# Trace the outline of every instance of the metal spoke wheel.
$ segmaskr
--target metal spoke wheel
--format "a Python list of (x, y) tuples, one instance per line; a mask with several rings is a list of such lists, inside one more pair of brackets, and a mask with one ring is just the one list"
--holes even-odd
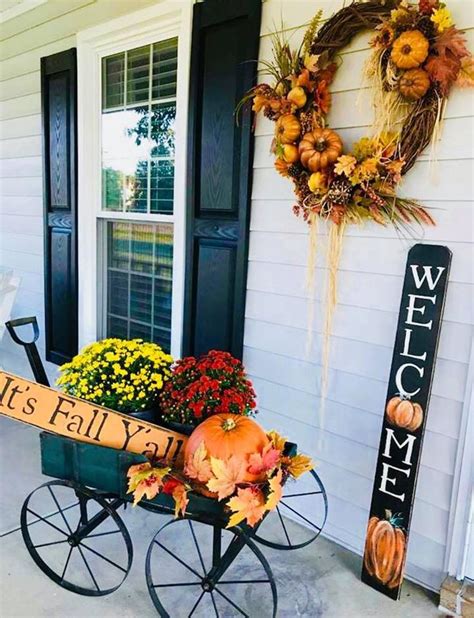
[(323, 485), (317, 474), (312, 469), (309, 474), (305, 474), (297, 480), (289, 478), (285, 484), (282, 498), (276, 510), (269, 513), (252, 537), (256, 541), (274, 549), (285, 550), (299, 549), (313, 542), (319, 535), (326, 522), (328, 507), (327, 495)]
[(147, 554), (145, 570), (148, 589), (153, 602), (160, 616), (176, 618), (192, 617), (217, 618), (244, 616), (264, 618), (276, 616), (277, 602), (276, 586), (269, 564), (259, 548), (238, 528), (227, 530), (215, 525), (209, 525), (188, 519), (170, 521), (160, 528), (150, 544)]
[(130, 570), (133, 557), (133, 546), (128, 532), (116, 509), (124, 503), (119, 499), (107, 500), (95, 492), (66, 481), (50, 481), (37, 488), (26, 499), (21, 510), (21, 529), (24, 541), (31, 556), (39, 568), (51, 579), (59, 585), (76, 593), (91, 596), (101, 596), (111, 593), (121, 585)]

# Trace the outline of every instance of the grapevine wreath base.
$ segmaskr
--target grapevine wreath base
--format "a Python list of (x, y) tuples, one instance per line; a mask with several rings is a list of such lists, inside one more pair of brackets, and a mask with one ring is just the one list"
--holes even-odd
[[(447, 99), (452, 86), (473, 86), (472, 56), (466, 47), (463, 33), (455, 27), (448, 9), (437, 0), (420, 0), (416, 4), (403, 0), (370, 0), (366, 2), (354, 2), (338, 11), (320, 27), (322, 10), (315, 15), (298, 50), (292, 50), (282, 34), (273, 36), (273, 60), (262, 64), (274, 82), (258, 84), (240, 102), (253, 101), (253, 110), (275, 122), (275, 135), (272, 144), (276, 171), (293, 181), (296, 200), (293, 211), (310, 224), (308, 279), (313, 290), (318, 221), (328, 221), (328, 277), (326, 289), (326, 314), (323, 327), (323, 395), (328, 363), (328, 346), (332, 317), (336, 304), (336, 278), (346, 224), (361, 224), (367, 220), (383, 225), (393, 225), (398, 231), (416, 225), (435, 224), (430, 214), (415, 200), (398, 196), (396, 190), (404, 174), (412, 168), (421, 152), (438, 138), (440, 124)], [(330, 84), (342, 62), (340, 53), (356, 35), (367, 30), (375, 31), (370, 43), (373, 50), (365, 72), (374, 94), (375, 119), (371, 136), (360, 139), (350, 152), (345, 152), (341, 136), (327, 126), (326, 118), (331, 106)]]

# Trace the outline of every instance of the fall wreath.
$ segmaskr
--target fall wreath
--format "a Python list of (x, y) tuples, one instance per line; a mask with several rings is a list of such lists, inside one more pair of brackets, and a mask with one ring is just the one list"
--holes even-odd
[[(274, 81), (259, 84), (248, 93), (241, 103), (252, 101), (254, 110), (275, 122), (275, 133), (271, 149), (275, 156), (275, 169), (293, 181), (296, 199), (293, 210), (311, 225), (309, 274), (312, 279), (318, 223), (321, 219), (329, 221), (327, 304), (324, 335), (326, 344), (331, 328), (331, 316), (336, 303), (336, 277), (345, 225), (369, 220), (382, 225), (393, 224), (397, 229), (415, 224), (435, 224), (427, 210), (414, 200), (397, 195), (396, 189), (405, 173), (410, 170), (423, 150), (437, 139), (446, 101), (452, 86), (473, 86), (473, 63), (462, 32), (455, 27), (449, 10), (438, 0), (420, 0), (416, 4), (403, 0), (371, 0), (352, 3), (337, 12), (321, 26), (322, 11), (318, 12), (310, 23), (298, 50), (292, 50), (283, 35), (273, 36), (273, 60), (262, 64)], [(348, 153), (339, 134), (326, 124), (331, 104), (330, 84), (342, 62), (340, 53), (359, 32), (375, 30), (370, 43), (373, 50), (364, 72), (374, 92), (375, 120), (371, 137), (362, 137)]]

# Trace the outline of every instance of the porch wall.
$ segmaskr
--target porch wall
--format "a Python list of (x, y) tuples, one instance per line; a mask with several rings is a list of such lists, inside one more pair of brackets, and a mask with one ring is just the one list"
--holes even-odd
[[(48, 2), (0, 25), (0, 260), (0, 266), (11, 270), (21, 280), (12, 313), (14, 317), (36, 315), (44, 335), (42, 162), (41, 143), (40, 58), (76, 46), (76, 33), (81, 30), (138, 9), (157, 3), (156, 0), (49, 0)], [(25, 355), (6, 333), (0, 343), (0, 367), (25, 376), (31, 375)], [(48, 363), (48, 372), (52, 375), (56, 374), (57, 367)], [(40, 352), (44, 357), (44, 339), (40, 338)]]
[[(259, 396), (260, 422), (292, 437), (301, 447), (313, 455), (329, 494), (328, 536), (361, 554), (371, 493), (407, 251), (415, 240), (400, 238), (393, 229), (370, 224), (347, 230), (339, 276), (339, 304), (334, 322), (328, 391), (323, 428), (319, 411), (322, 276), (324, 272), (324, 248), (319, 247), (313, 347), (308, 357), (306, 353), (308, 303), (304, 285), (307, 250), (307, 226), (292, 214), (293, 195), (290, 182), (276, 174), (269, 151), (274, 124), (259, 117), (256, 132), (244, 359)], [(438, 163), (430, 166), (425, 156), (407, 176), (402, 192), (429, 206), (438, 226), (416, 231), (422, 241), (448, 245), (453, 252), (453, 261), (420, 473), (408, 555), (408, 576), (428, 586), (438, 589), (444, 568), (451, 496), (472, 335), (472, 307), (473, 259), (472, 165), (473, 93), (454, 91), (447, 106), (443, 135), (437, 151)], [(361, 36), (343, 53), (344, 61), (332, 89), (334, 94), (330, 125), (341, 133), (346, 146), (367, 133), (372, 116), (370, 96), (366, 90), (359, 92), (363, 64), (368, 55), (368, 36)], [(284, 1), (268, 0), (263, 6), (260, 60), (271, 58), (271, 32), (283, 25), (295, 46), (300, 42), (304, 28), (319, 5), (325, 7), (325, 15), (342, 6), (344, 2)], [(469, 2), (449, 1), (457, 26), (468, 29), (469, 48), (474, 49), (474, 16)]]

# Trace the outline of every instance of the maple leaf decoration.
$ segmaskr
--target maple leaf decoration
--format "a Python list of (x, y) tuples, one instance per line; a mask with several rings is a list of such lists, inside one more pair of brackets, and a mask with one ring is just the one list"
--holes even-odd
[(249, 461), (248, 470), (251, 474), (261, 474), (269, 471), (275, 468), (280, 459), (281, 451), (273, 447), (271, 443), (263, 449), (262, 453), (256, 453), (249, 456), (248, 463)]
[(128, 489), (128, 493), (133, 493), (134, 498), (133, 503), (134, 507), (144, 496), (150, 500), (154, 498), (160, 491), (163, 485), (163, 477), (169, 473), (170, 467), (158, 468), (153, 468), (149, 462), (141, 464), (135, 465), (130, 467), (127, 473), (129, 480)]
[(228, 506), (233, 513), (229, 520), (227, 528), (233, 527), (246, 520), (249, 525), (253, 526), (261, 520), (266, 510), (264, 496), (260, 489), (253, 487), (247, 488), (239, 488), (236, 496), (232, 497), (228, 502)]
[(341, 155), (337, 160), (336, 166), (335, 164), (334, 169), (334, 173), (338, 175), (342, 175), (343, 174), (349, 177), (355, 168), (357, 163), (357, 159), (351, 155)]
[(276, 475), (272, 477), (269, 481), (269, 486), (270, 492), (267, 498), (265, 505), (266, 510), (272, 510), (276, 508), (278, 504), (281, 499), (283, 493), (282, 482), (282, 470), (279, 470)]
[(173, 490), (172, 496), (175, 501), (175, 517), (178, 517), (179, 515), (184, 516), (186, 512), (186, 509), (189, 502), (187, 495), (187, 489), (183, 483), (178, 483)]
[(283, 453), (287, 440), (286, 438), (280, 435), (275, 431), (271, 431), (267, 433), (267, 437), (269, 438), (271, 442), (273, 447)]
[(435, 53), (429, 57), (424, 67), (432, 80), (438, 83), (442, 94), (446, 95), (452, 85), (457, 79), (462, 67), (462, 59), (470, 57), (470, 53), (466, 46), (466, 40), (463, 33), (453, 26), (451, 26), (440, 33), (436, 38), (433, 48)]
[(243, 482), (245, 473), (246, 463), (243, 459), (233, 454), (226, 462), (211, 456), (211, 467), (214, 477), (208, 481), (207, 486), (210, 491), (217, 493), (219, 501), (234, 493), (237, 484)]
[(462, 59), (460, 69), (456, 83), (456, 86), (463, 88), (474, 87), (474, 58), (471, 56)]
[(184, 473), (189, 477), (197, 480), (203, 483), (207, 483), (212, 476), (211, 466), (207, 457), (208, 453), (203, 440), (194, 453), (192, 459), (188, 460), (185, 466)]
[(424, 67), (432, 80), (438, 83), (442, 95), (447, 95), (450, 88), (457, 78), (461, 67), (461, 63), (459, 59), (446, 56), (430, 56), (427, 61)]
[(451, 55), (460, 59), (469, 56), (470, 53), (466, 46), (466, 40), (463, 32), (459, 31), (456, 27), (452, 26), (444, 31), (436, 37), (436, 40), (433, 47), (440, 57), (449, 56)]
[(288, 471), (290, 475), (294, 478), (298, 478), (304, 473), (313, 469), (314, 465), (310, 457), (302, 454), (298, 454), (293, 457), (289, 458)]

